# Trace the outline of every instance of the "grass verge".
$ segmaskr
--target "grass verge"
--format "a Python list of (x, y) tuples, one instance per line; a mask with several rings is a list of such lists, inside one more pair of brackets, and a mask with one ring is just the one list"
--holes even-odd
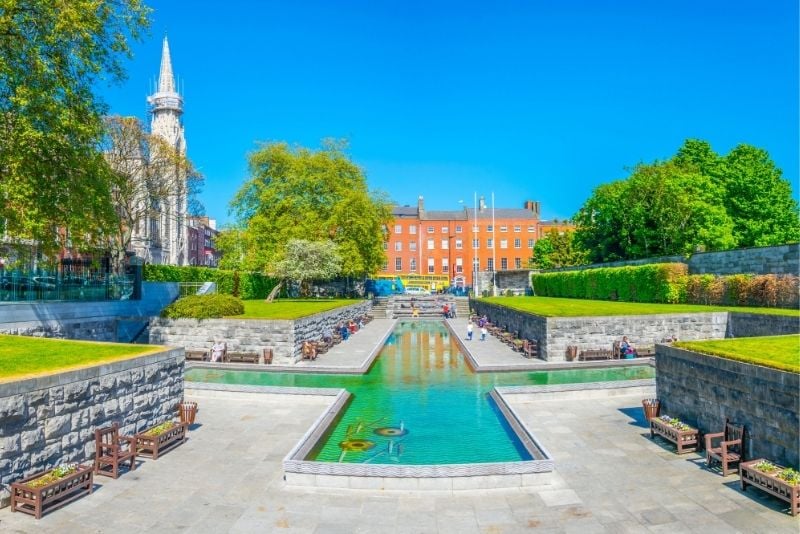
[(247, 300), (243, 301), (245, 312), (241, 315), (226, 317), (233, 319), (258, 319), (281, 320), (290, 320), (308, 316), (338, 308), (359, 303), (359, 300), (337, 299), (325, 300), (281, 299), (270, 302), (262, 300)]
[(6, 382), (77, 369), (129, 358), (163, 350), (161, 346), (123, 344), (39, 338), (0, 334), (0, 382)]
[(546, 297), (534, 297), (491, 297), (480, 299), (483, 301), (534, 314), (547, 317), (568, 317), (667, 314), (733, 311), (751, 313), (800, 317), (800, 310), (792, 309), (754, 307), (713, 306), (686, 304), (641, 303)]
[(775, 336), (699, 341), (688, 341), (676, 342), (675, 346), (697, 352), (764, 366), (800, 374), (800, 335), (787, 335), (785, 336)]

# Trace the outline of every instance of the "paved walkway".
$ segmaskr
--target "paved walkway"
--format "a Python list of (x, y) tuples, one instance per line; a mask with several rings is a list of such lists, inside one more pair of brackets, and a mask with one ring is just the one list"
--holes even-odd
[(553, 486), (527, 489), (416, 493), (287, 488), (282, 479), (281, 460), (331, 401), (330, 397), (212, 393), (193, 397), (200, 405), (197, 423), (187, 443), (153, 461), (144, 458), (135, 472), (123, 474), (118, 480), (99, 478), (96, 492), (38, 520), (25, 515), (0, 509), (0, 532), (120, 533), (156, 530), (161, 532), (400, 533), (452, 533), (581, 532), (699, 532), (707, 533), (754, 532), (797, 533), (799, 523), (786, 512), (780, 503), (753, 489), (741, 493), (736, 476), (723, 477), (704, 468), (699, 454), (676, 455), (668, 444), (651, 441), (642, 420), (640, 397), (555, 398), (541, 395), (519, 395), (510, 402), (557, 461)]
[(381, 319), (375, 318), (355, 334), (349, 336), (348, 340), (342, 341), (331, 348), (324, 354), (319, 355), (316, 360), (301, 360), (291, 368), (306, 367), (321, 371), (326, 368), (340, 372), (365, 372), (372, 360), (383, 346), (386, 339), (391, 332), (396, 321), (392, 319)]

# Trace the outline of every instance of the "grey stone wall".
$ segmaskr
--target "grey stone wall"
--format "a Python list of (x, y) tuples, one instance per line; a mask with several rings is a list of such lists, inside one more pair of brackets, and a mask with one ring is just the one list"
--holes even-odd
[(113, 341), (128, 342), (140, 331), (150, 317), (159, 315), (162, 309), (178, 297), (178, 283), (144, 282), (142, 299), (137, 301), (57, 302), (26, 302), (0, 303), (0, 333), (101, 341)]
[(776, 246), (748, 248), (718, 252), (699, 253), (692, 255), (688, 262), (689, 274), (715, 274), (719, 275), (747, 273), (758, 274), (800, 274), (800, 243)]
[(726, 337), (752, 337), (763, 336), (796, 334), (800, 333), (800, 318), (796, 317), (773, 315), (763, 315), (747, 313), (734, 312), (729, 314), (728, 327)]
[(689, 314), (556, 318), (546, 318), (487, 303), (477, 299), (471, 302), (477, 315), (486, 315), (492, 322), (506, 327), (511, 331), (519, 331), (521, 337), (538, 339), (539, 347), (539, 357), (549, 361), (565, 361), (567, 346), (576, 345), (579, 351), (589, 349), (611, 349), (613, 342), (621, 340), (623, 335), (627, 335), (635, 345), (653, 345), (668, 337), (676, 336), (682, 340), (721, 339), (725, 337), (728, 312)]
[(154, 318), (150, 324), (150, 343), (177, 346), (188, 348), (211, 348), (215, 339), (219, 338), (226, 342), (229, 350), (238, 351), (258, 351), (264, 348), (273, 349), (273, 364), (292, 365), (301, 358), (301, 345), (304, 340), (318, 340), (327, 328), (333, 329), (338, 323), (356, 318), (369, 312), (372, 305), (371, 301), (359, 301), (355, 304), (296, 320), (216, 319), (197, 320), (193, 319), (174, 319)]
[(525, 291), (531, 286), (530, 281), (530, 276), (531, 270), (524, 269), (518, 270), (499, 270), (494, 272), (490, 271), (481, 271), (477, 274), (480, 292), (487, 290), (491, 293), (493, 281), (497, 287), (497, 295), (504, 295), (507, 290), (511, 290), (516, 294), (525, 294)]
[(783, 465), (796, 467), (800, 461), (800, 375), (759, 366), (701, 354), (674, 347), (659, 345), (656, 361), (656, 379), (657, 395), (662, 404), (661, 413), (677, 417), (704, 433), (720, 431), (726, 417), (746, 426), (747, 459), (763, 457)]
[(118, 422), (124, 434), (129, 435), (172, 418), (183, 395), (184, 350), (171, 349), (155, 354), (54, 375), (0, 384), (0, 506), (8, 505), (10, 483), (30, 475), (64, 463), (94, 461), (94, 429)]

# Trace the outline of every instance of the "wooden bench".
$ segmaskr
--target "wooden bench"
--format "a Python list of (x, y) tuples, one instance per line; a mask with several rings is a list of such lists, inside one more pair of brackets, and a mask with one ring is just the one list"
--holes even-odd
[(745, 433), (745, 429), (743, 425), (735, 424), (731, 422), (726, 418), (722, 432), (704, 434), (707, 466), (711, 467), (713, 462), (720, 462), (723, 476), (726, 476), (731, 473), (735, 473), (738, 469), (731, 467), (735, 464), (739, 464), (743, 458)]
[(526, 339), (523, 342), (523, 353), (526, 358), (534, 358), (538, 357), (538, 344), (536, 340)]
[(656, 417), (650, 419), (650, 425), (651, 439), (658, 435), (677, 446), (677, 453), (680, 454), (693, 450), (697, 450), (698, 442), (698, 430), (693, 428), (685, 430), (678, 430)]
[(209, 359), (209, 349), (195, 348), (191, 349), (187, 348), (185, 351), (185, 359), (195, 361), (205, 361)]
[[(773, 475), (767, 474), (757, 470), (754, 466), (766, 460), (763, 459), (750, 460), (752, 461), (742, 462), (739, 467), (741, 488), (744, 492), (748, 486), (753, 486), (769, 494), (789, 503), (791, 516), (796, 516), (800, 511), (800, 487), (791, 485), (787, 482)], [(780, 466), (775, 466), (780, 470), (785, 469)]]
[(580, 352), (578, 359), (582, 361), (601, 360), (609, 360), (612, 356), (612, 352), (607, 349), (588, 349)]
[(224, 361), (228, 363), (247, 363), (256, 364), (260, 363), (262, 356), (264, 364), (272, 364), (273, 352), (271, 348), (265, 348), (260, 351), (262, 352), (254, 351), (229, 351), (226, 353)]

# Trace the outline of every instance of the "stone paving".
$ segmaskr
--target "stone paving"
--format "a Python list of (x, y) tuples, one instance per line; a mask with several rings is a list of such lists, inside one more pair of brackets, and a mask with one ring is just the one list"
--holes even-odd
[(422, 493), (288, 488), (283, 483), (281, 460), (330, 402), (332, 398), (291, 395), (199, 392), (193, 397), (200, 405), (197, 422), (185, 444), (154, 461), (143, 458), (138, 469), (115, 480), (99, 479), (94, 493), (36, 521), (33, 517), (0, 509), (0, 532), (140, 532), (148, 529), (169, 532), (404, 533), (631, 532), (798, 532), (798, 520), (788, 515), (781, 503), (753, 489), (741, 493), (736, 476), (723, 477), (704, 468), (702, 458), (694, 453), (677, 456), (665, 442), (651, 441), (641, 414), (640, 395), (582, 398), (521, 394), (510, 402), (557, 461), (552, 486), (520, 489)]

